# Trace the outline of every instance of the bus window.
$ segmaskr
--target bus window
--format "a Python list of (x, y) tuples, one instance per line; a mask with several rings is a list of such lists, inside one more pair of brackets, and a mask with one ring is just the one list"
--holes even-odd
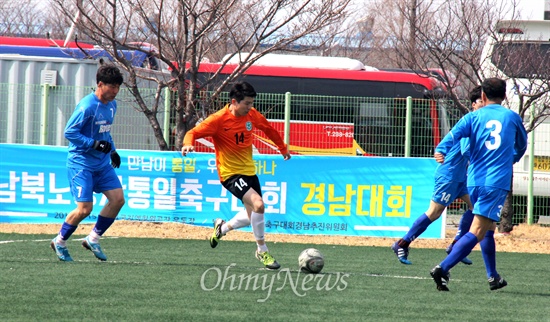
[(492, 63), (509, 77), (516, 78), (527, 78), (548, 77), (548, 71), (550, 71), (550, 43), (530, 42), (521, 42), (517, 43), (505, 42), (501, 42), (496, 45), (491, 56)]
[(391, 100), (372, 99), (365, 101), (359, 103), (359, 110), (355, 119), (355, 135), (357, 143), (361, 146), (366, 153), (371, 155), (390, 156), (394, 153), (394, 142), (397, 136), (394, 132), (391, 114)]

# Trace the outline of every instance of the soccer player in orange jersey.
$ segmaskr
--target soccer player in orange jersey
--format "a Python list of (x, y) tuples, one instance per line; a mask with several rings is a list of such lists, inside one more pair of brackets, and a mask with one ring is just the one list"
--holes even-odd
[(227, 222), (219, 218), (214, 221), (214, 231), (210, 239), (210, 244), (213, 249), (218, 245), (219, 241), (228, 231), (250, 225), (257, 244), (256, 257), (267, 269), (279, 269), (280, 265), (269, 252), (264, 239), (265, 224), (264, 219), (264, 203), (262, 197), (261, 187), (252, 158), (253, 128), (261, 129), (278, 147), (285, 160), (289, 160), (291, 156), (286, 145), (283, 141), (277, 130), (272, 127), (264, 116), (253, 107), (254, 99), (257, 95), (253, 87), (249, 83), (243, 82), (232, 85), (229, 95), (232, 102), (219, 111), (211, 115), (185, 134), (182, 151), (183, 156), (194, 150), (194, 143), (197, 138), (212, 137), (215, 148), (216, 164), (220, 181), (224, 187), (243, 202), (245, 208)]

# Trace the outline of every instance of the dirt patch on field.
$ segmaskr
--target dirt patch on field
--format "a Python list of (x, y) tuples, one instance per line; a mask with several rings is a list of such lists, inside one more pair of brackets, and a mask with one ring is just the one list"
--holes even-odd
[[(117, 221), (107, 232), (105, 236), (167, 238), (178, 239), (202, 239), (207, 240), (213, 230), (206, 228), (183, 224)], [(517, 252), (550, 254), (550, 227), (544, 227), (537, 225), (522, 225), (514, 226), (513, 232), (508, 235), (496, 235), (497, 250), (503, 252)], [(317, 236), (277, 234), (266, 234), (266, 242), (285, 242), (309, 244), (313, 245), (318, 244), (361, 246), (389, 246), (397, 239), (391, 238), (380, 238), (337, 236)], [(0, 224), (0, 232), (7, 233), (38, 234), (50, 234), (54, 235), (59, 231), (60, 225), (54, 224)], [(456, 232), (456, 228), (447, 228), (445, 240), (418, 239), (411, 246), (417, 248), (445, 248), (452, 240)], [(233, 231), (223, 238), (227, 240), (252, 241), (252, 233)], [(92, 228), (91, 224), (79, 225), (76, 234), (87, 234)], [(478, 244), (475, 249), (480, 249)]]

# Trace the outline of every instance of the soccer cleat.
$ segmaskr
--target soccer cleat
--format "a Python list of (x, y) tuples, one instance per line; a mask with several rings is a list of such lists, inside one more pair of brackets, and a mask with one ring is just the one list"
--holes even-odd
[(394, 252), (401, 263), (407, 265), (411, 265), (412, 263), (407, 259), (409, 252), (408, 246), (407, 248), (403, 248), (399, 246), (397, 240), (391, 247), (391, 248)]
[[(464, 264), (467, 265), (471, 265), (474, 263), (469, 258), (465, 257), (460, 261)], [(453, 244), (450, 244), (446, 249), (446, 253), (449, 254), (450, 254), (453, 248)]]
[(449, 291), (449, 290), (447, 286), (448, 283), (450, 278), (450, 273), (444, 274), (442, 268), (438, 265), (432, 269), (430, 273), (433, 279), (437, 286), (437, 290), (442, 291)]
[(107, 260), (107, 256), (103, 253), (99, 244), (100, 243), (93, 243), (89, 241), (88, 236), (83, 240), (82, 245), (83, 247), (89, 250), (94, 254), (96, 258), (102, 261), (106, 261)]
[(257, 249), (255, 255), (256, 257), (266, 268), (275, 270), (280, 268), (280, 264), (267, 252), (260, 253)]
[(56, 237), (51, 241), (50, 245), (52, 249), (53, 249), (57, 256), (60, 261), (70, 262), (74, 261), (73, 260), (68, 251), (67, 247), (61, 246), (56, 243), (56, 238), (58, 237)]
[(214, 231), (212, 235), (209, 240), (210, 242), (210, 247), (215, 248), (218, 244), (223, 235), (221, 230), (222, 226), (225, 222), (225, 221), (220, 218), (217, 218), (214, 222)]
[(502, 277), (498, 276), (496, 277), (498, 278), (492, 277), (488, 279), (490, 290), (497, 290), (506, 286), (507, 286), (507, 282)]

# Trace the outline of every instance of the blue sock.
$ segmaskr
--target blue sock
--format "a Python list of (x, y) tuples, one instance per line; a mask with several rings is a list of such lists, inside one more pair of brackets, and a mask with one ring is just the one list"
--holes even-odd
[(69, 224), (66, 222), (64, 222), (59, 233), (59, 234), (64, 241), (68, 240), (75, 231), (76, 231), (77, 227)]
[(455, 237), (455, 241), (457, 241), (470, 230), (470, 227), (474, 217), (474, 215), (471, 210), (467, 210), (461, 217), (460, 221), (459, 222), (458, 229), (457, 233)]
[(99, 236), (102, 236), (107, 229), (112, 225), (115, 220), (115, 218), (111, 218), (105, 217), (99, 215), (95, 226), (92, 231), (96, 232)]
[(415, 221), (410, 229), (403, 238), (406, 242), (411, 242), (423, 233), (432, 222), (427, 216), (428, 215), (424, 214), (419, 217)]
[(481, 251), (482, 249), (482, 254), (486, 268), (488, 278), (495, 277), (499, 276), (496, 270), (496, 247), (494, 237), (494, 231), (487, 231), (487, 232), (484, 238), (480, 243)]
[(472, 250), (478, 242), (477, 238), (472, 232), (468, 232), (455, 244), (451, 252), (440, 264), (441, 267), (444, 272), (447, 272), (465, 257), (469, 255)]

